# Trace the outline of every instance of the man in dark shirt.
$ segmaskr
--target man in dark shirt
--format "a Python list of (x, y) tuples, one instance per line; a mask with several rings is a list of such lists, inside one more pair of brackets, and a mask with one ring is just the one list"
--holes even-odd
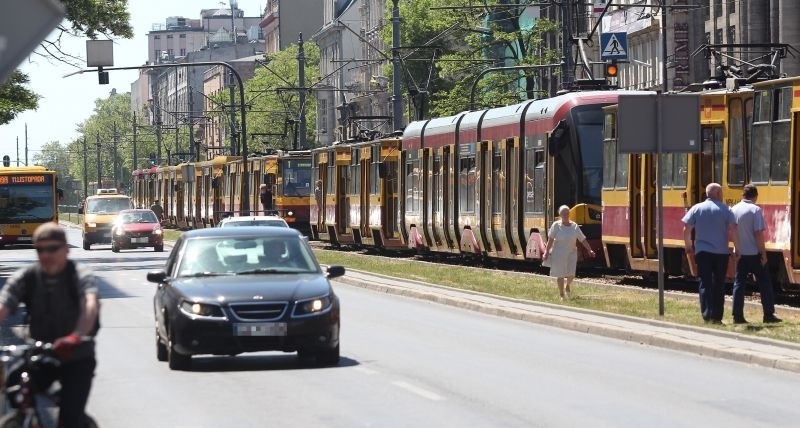
[(93, 274), (67, 258), (68, 248), (64, 230), (55, 223), (46, 223), (36, 229), (33, 235), (33, 242), (38, 255), (38, 262), (18, 270), (7, 281), (0, 294), (0, 321), (4, 320), (22, 301), (26, 304), (30, 339), (52, 343), (54, 351), (62, 363), (53, 369), (52, 377), (61, 382), (61, 402), (59, 418), (63, 427), (83, 427), (85, 408), (89, 394), (96, 364), (93, 341), (83, 339), (96, 333), (99, 309), (98, 290)]
[(271, 189), (269, 185), (265, 184), (260, 184), (260, 200), (264, 214), (267, 215), (273, 210), (273, 194)]
[(154, 200), (153, 204), (150, 208), (156, 215), (159, 220), (163, 220), (163, 209), (160, 204), (158, 200)]

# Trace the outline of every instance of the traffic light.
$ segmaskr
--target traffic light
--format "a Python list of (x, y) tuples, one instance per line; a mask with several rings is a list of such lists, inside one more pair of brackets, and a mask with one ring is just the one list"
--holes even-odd
[(613, 78), (618, 77), (619, 68), (618, 67), (616, 60), (612, 60), (609, 62), (605, 63), (604, 68), (604, 76), (607, 78)]
[(9, 167), (10, 165), (10, 158), (8, 155), (4, 155), (3, 158), (3, 166), (5, 167)]

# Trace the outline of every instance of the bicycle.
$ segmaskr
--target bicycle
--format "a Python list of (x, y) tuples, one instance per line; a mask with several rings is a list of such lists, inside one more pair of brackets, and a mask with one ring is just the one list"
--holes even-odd
[[(6, 404), (5, 409), (7, 413), (0, 420), (0, 428), (57, 428), (60, 391), (60, 387), (56, 381), (46, 387), (37, 382), (36, 375), (48, 366), (53, 367), (60, 365), (60, 360), (55, 357), (52, 344), (37, 341), (19, 345), (0, 346), (0, 389), (5, 393), (5, 397), (0, 397)], [(97, 428), (97, 423), (90, 415), (85, 414), (85, 428)]]

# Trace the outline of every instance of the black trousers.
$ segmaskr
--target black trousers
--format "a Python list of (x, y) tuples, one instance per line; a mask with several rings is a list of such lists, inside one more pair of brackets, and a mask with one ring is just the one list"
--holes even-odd
[(696, 262), (700, 279), (699, 288), (700, 308), (703, 319), (707, 321), (721, 321), (723, 317), (724, 307), (724, 298), (726, 274), (729, 260), (729, 254), (717, 254), (706, 252), (700, 252), (696, 254)]
[(37, 373), (37, 377), (41, 376), (36, 383), (40, 385), (48, 385), (57, 379), (61, 383), (59, 418), (61, 425), (65, 428), (84, 428), (85, 409), (90, 391), (96, 366), (96, 361), (94, 356), (73, 361), (67, 361), (56, 367), (49, 366), (43, 369), (41, 373)]

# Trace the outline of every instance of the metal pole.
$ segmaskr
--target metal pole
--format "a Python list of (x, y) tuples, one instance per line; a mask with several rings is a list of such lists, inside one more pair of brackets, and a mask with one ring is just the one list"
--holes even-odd
[(195, 158), (195, 151), (193, 133), (193, 108), (192, 87), (187, 85), (188, 89), (188, 101), (189, 107), (187, 111), (189, 111), (188, 123), (189, 131), (189, 152), (191, 161), (199, 161), (199, 155)]
[(83, 143), (83, 192), (83, 196), (85, 199), (88, 195), (88, 156), (87, 139), (84, 134)]
[(132, 172), (138, 169), (137, 146), (137, 131), (136, 116), (136, 112), (133, 112), (133, 153), (132, 168)]
[(664, 244), (663, 239), (664, 235), (663, 222), (663, 187), (661, 166), (662, 162), (663, 134), (663, 97), (667, 96), (668, 85), (667, 70), (667, 51), (666, 0), (663, 0), (661, 8), (662, 74), (662, 95), (657, 95), (656, 116), (656, 123), (658, 123), (660, 128), (657, 133), (657, 151), (656, 155), (657, 163), (656, 167), (657, 181), (656, 185), (657, 189), (656, 195), (657, 199), (658, 261), (659, 316), (663, 316), (665, 312), (664, 295)]
[(572, 84), (572, 75), (571, 75), (573, 67), (572, 62), (571, 30), (570, 26), (571, 4), (572, 0), (564, 0), (562, 3), (562, 82), (562, 88), (569, 88)]
[(101, 156), (100, 146), (99, 131), (96, 135), (96, 159), (97, 177), (96, 175), (97, 183), (97, 189), (101, 188), (101, 176), (102, 174), (101, 169), (101, 165), (100, 154)]
[(157, 161), (160, 166), (162, 162), (162, 143), (161, 122), (161, 118), (160, 107), (157, 94), (154, 99), (156, 120), (155, 124), (156, 126)]
[(230, 130), (231, 152), (232, 155), (238, 155), (239, 153), (236, 142), (235, 133), (235, 118), (234, 107), (235, 103), (234, 88), (233, 77), (232, 73), (229, 73), (230, 104)]
[(300, 105), (299, 118), (299, 128), (298, 132), (299, 136), (299, 147), (301, 150), (307, 148), (306, 125), (306, 111), (305, 104), (306, 100), (305, 77), (305, 60), (303, 36), (302, 33), (299, 33), (298, 44), (298, 49), (299, 83), (299, 101)]
[(113, 126), (113, 171), (114, 187), (117, 188), (119, 187), (118, 162), (117, 159), (117, 155), (118, 137), (116, 124), (114, 121)]
[(16, 140), (16, 165), (18, 168), (20, 163), (19, 152), (19, 139), (17, 135)]
[(25, 166), (28, 166), (28, 140), (27, 123), (25, 123)]
[(402, 129), (404, 125), (403, 120), (403, 114), (401, 84), (401, 67), (400, 44), (400, 25), (399, 0), (393, 0), (392, 19), (392, 58), (393, 68), (392, 72), (393, 76), (393, 93), (392, 97), (393, 105), (393, 131)]

